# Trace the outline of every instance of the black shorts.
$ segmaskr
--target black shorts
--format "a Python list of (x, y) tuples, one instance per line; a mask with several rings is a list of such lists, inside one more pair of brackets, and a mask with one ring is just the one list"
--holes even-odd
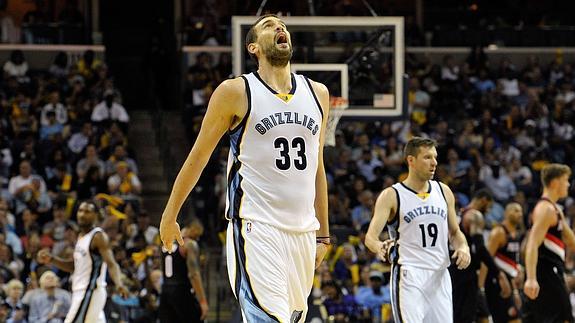
[(538, 297), (534, 300), (526, 298), (526, 302), (523, 308), (523, 323), (542, 323), (573, 322), (572, 311), (568, 292), (566, 288), (563, 269), (548, 262), (544, 261), (540, 261), (537, 267), (537, 278), (540, 288)]
[(488, 306), (490, 312), (494, 323), (505, 323), (509, 321), (519, 319), (520, 317), (520, 313), (513, 300), (513, 295), (507, 298), (502, 298), (500, 295), (501, 290), (498, 281), (496, 277), (487, 277), (485, 284), (485, 293)]
[(459, 271), (450, 266), (450, 271), (452, 279), (453, 295), (452, 293), (453, 307), (454, 323), (468, 323), (475, 322), (479, 308), (479, 290), (477, 286), (477, 276), (463, 271)]
[(201, 315), (201, 308), (196, 298), (190, 288), (181, 286), (163, 285), (162, 288), (162, 292), (160, 296), (159, 317), (161, 323), (169, 323), (204, 322), (200, 319)]
[(476, 319), (481, 318), (488, 318), (490, 315), (490, 313), (486, 298), (486, 295), (478, 290), (477, 308), (476, 315)]

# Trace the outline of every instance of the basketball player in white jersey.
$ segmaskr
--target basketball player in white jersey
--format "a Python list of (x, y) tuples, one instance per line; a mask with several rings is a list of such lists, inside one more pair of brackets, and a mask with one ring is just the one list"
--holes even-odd
[(124, 297), (128, 297), (128, 291), (121, 280), (119, 267), (115, 260), (108, 242), (108, 236), (101, 228), (95, 226), (98, 219), (98, 207), (92, 202), (81, 202), (77, 214), (77, 218), (80, 229), (80, 235), (75, 245), (73, 259), (62, 259), (51, 255), (48, 249), (41, 250), (38, 254), (38, 263), (53, 265), (64, 271), (71, 272), (72, 292), (72, 302), (64, 323), (101, 323), (106, 321), (103, 309), (105, 305), (107, 296), (106, 287), (106, 274), (107, 268), (118, 292)]
[(174, 240), (183, 243), (176, 219), (182, 204), (196, 183), (220, 138), (227, 132), (230, 136), (231, 146), (228, 164), (227, 217), (229, 221), (227, 236), (228, 273), (232, 288), (239, 301), (245, 322), (304, 322), (307, 309), (307, 299), (312, 287), (314, 271), (323, 258), (330, 242), (327, 213), (327, 187), (323, 159), (324, 136), (329, 106), (329, 94), (326, 86), (290, 72), (290, 61), (292, 53), (291, 37), (283, 21), (271, 14), (258, 19), (250, 29), (246, 38), (246, 47), (249, 53), (258, 63), (258, 71), (222, 83), (212, 95), (198, 138), (177, 177), (160, 223), (160, 234), (165, 248), (169, 250)]
[(365, 239), (366, 246), (384, 260), (388, 259), (387, 245), (378, 238), (386, 225), (395, 244), (389, 257), (392, 264), (391, 293), (394, 322), (425, 323), (453, 322), (452, 294), (451, 279), (447, 269), (450, 263), (448, 245), (450, 241), (455, 250), (452, 256), (459, 270), (466, 268), (470, 262), (470, 252), (466, 240), (457, 223), (454, 196), (448, 185), (432, 180), (437, 166), (437, 155), (435, 140), (414, 137), (406, 145), (404, 153), (409, 169), (408, 178), (384, 190), (377, 199), (372, 220)]

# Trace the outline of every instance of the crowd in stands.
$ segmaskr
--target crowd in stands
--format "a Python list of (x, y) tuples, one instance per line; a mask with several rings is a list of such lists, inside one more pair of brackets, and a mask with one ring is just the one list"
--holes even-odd
[(79, 231), (74, 213), (80, 201), (91, 199), (100, 204), (105, 219), (101, 225), (108, 232), (116, 259), (121, 266), (126, 285), (130, 287), (131, 296), (126, 299), (119, 297), (110, 289), (106, 311), (109, 322), (154, 322), (160, 289), (161, 267), (159, 248), (149, 248), (157, 245), (157, 230), (151, 223), (150, 217), (141, 206), (142, 184), (138, 177), (137, 159), (127, 140), (130, 117), (122, 103), (121, 97), (105, 64), (91, 51), (86, 51), (78, 62), (71, 64), (66, 53), (57, 54), (52, 65), (40, 70), (30, 70), (22, 51), (15, 50), (4, 64), (0, 87), (0, 285), (0, 322), (62, 322), (70, 306), (70, 275), (53, 267), (38, 264), (36, 257), (38, 250), (49, 248), (53, 254), (66, 259), (71, 259)]
[[(504, 58), (494, 62), (478, 48), (463, 61), (447, 56), (437, 65), (424, 56), (407, 55), (406, 70), (409, 75), (409, 116), (404, 120), (359, 122), (342, 120), (335, 135), (335, 146), (325, 148), (325, 160), (329, 186), (329, 207), (333, 246), (325, 261), (317, 271), (312, 298), (319, 300), (334, 321), (390, 321), (389, 267), (379, 262), (364, 246), (363, 239), (373, 211), (374, 200), (383, 189), (406, 176), (402, 147), (413, 136), (431, 137), (438, 142), (439, 162), (436, 178), (449, 185), (456, 195), (458, 207), (466, 207), (475, 191), (488, 187), (496, 201), (485, 216), (488, 229), (501, 222), (506, 204), (512, 200), (522, 205), (526, 228), (530, 212), (540, 192), (539, 170), (547, 163), (560, 162), (575, 168), (575, 77), (572, 64), (561, 57), (541, 63), (535, 55), (525, 63)], [(110, 291), (107, 312), (110, 322), (130, 321), (154, 322), (161, 279), (157, 231), (140, 202), (142, 184), (138, 178), (137, 156), (130, 148), (127, 138), (130, 118), (106, 66), (88, 50), (77, 64), (69, 64), (66, 53), (57, 54), (52, 65), (41, 71), (30, 71), (23, 52), (15, 51), (3, 66), (3, 76), (0, 83), (0, 182), (2, 186), (0, 204), (0, 283), (3, 287), (0, 306), (0, 321), (19, 322), (37, 322), (36, 317), (52, 316), (54, 323), (62, 318), (69, 300), (69, 275), (38, 264), (34, 255), (42, 248), (51, 248), (54, 254), (70, 257), (78, 231), (73, 212), (78, 201), (91, 198), (100, 201), (107, 215), (103, 224), (114, 246), (114, 254), (132, 291), (131, 298), (122, 299)], [(188, 71), (184, 93), (186, 126), (191, 143), (195, 140), (208, 99), (216, 86), (232, 75), (230, 54), (215, 56), (202, 53)], [(224, 229), (223, 200), (226, 183), (227, 144), (223, 141), (193, 193), (197, 215), (221, 219), (220, 229)], [(575, 201), (570, 197), (563, 203), (568, 220), (575, 216)], [(573, 270), (574, 259), (568, 259), (568, 269)], [(389, 86), (385, 81), (373, 86)]]

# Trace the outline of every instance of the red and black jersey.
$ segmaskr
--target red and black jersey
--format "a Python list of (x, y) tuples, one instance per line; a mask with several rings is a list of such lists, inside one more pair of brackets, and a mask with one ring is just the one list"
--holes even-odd
[(520, 255), (521, 243), (523, 236), (518, 233), (516, 233), (514, 237), (505, 226), (501, 225), (506, 234), (506, 243), (497, 250), (495, 255), (494, 260), (499, 269), (506, 273), (509, 276), (514, 278), (518, 275), (519, 271)]
[(565, 245), (562, 239), (562, 229), (561, 212), (555, 203), (546, 198), (541, 198), (538, 203), (544, 202), (545, 203), (551, 203), (556, 210), (557, 224), (549, 228), (541, 245), (539, 248), (538, 253), (539, 262), (546, 262), (564, 269), (565, 263)]

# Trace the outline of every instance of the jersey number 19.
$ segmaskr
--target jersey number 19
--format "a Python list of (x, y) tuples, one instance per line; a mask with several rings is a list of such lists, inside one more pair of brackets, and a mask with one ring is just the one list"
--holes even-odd
[(419, 227), (421, 231), (422, 239), (422, 245), (424, 248), (427, 247), (427, 242), (426, 231), (427, 231), (427, 235), (432, 238), (431, 245), (431, 247), (434, 247), (436, 243), (438, 231), (437, 227), (435, 223), (431, 223), (427, 225), (427, 230), (425, 228), (425, 224), (420, 224)]

